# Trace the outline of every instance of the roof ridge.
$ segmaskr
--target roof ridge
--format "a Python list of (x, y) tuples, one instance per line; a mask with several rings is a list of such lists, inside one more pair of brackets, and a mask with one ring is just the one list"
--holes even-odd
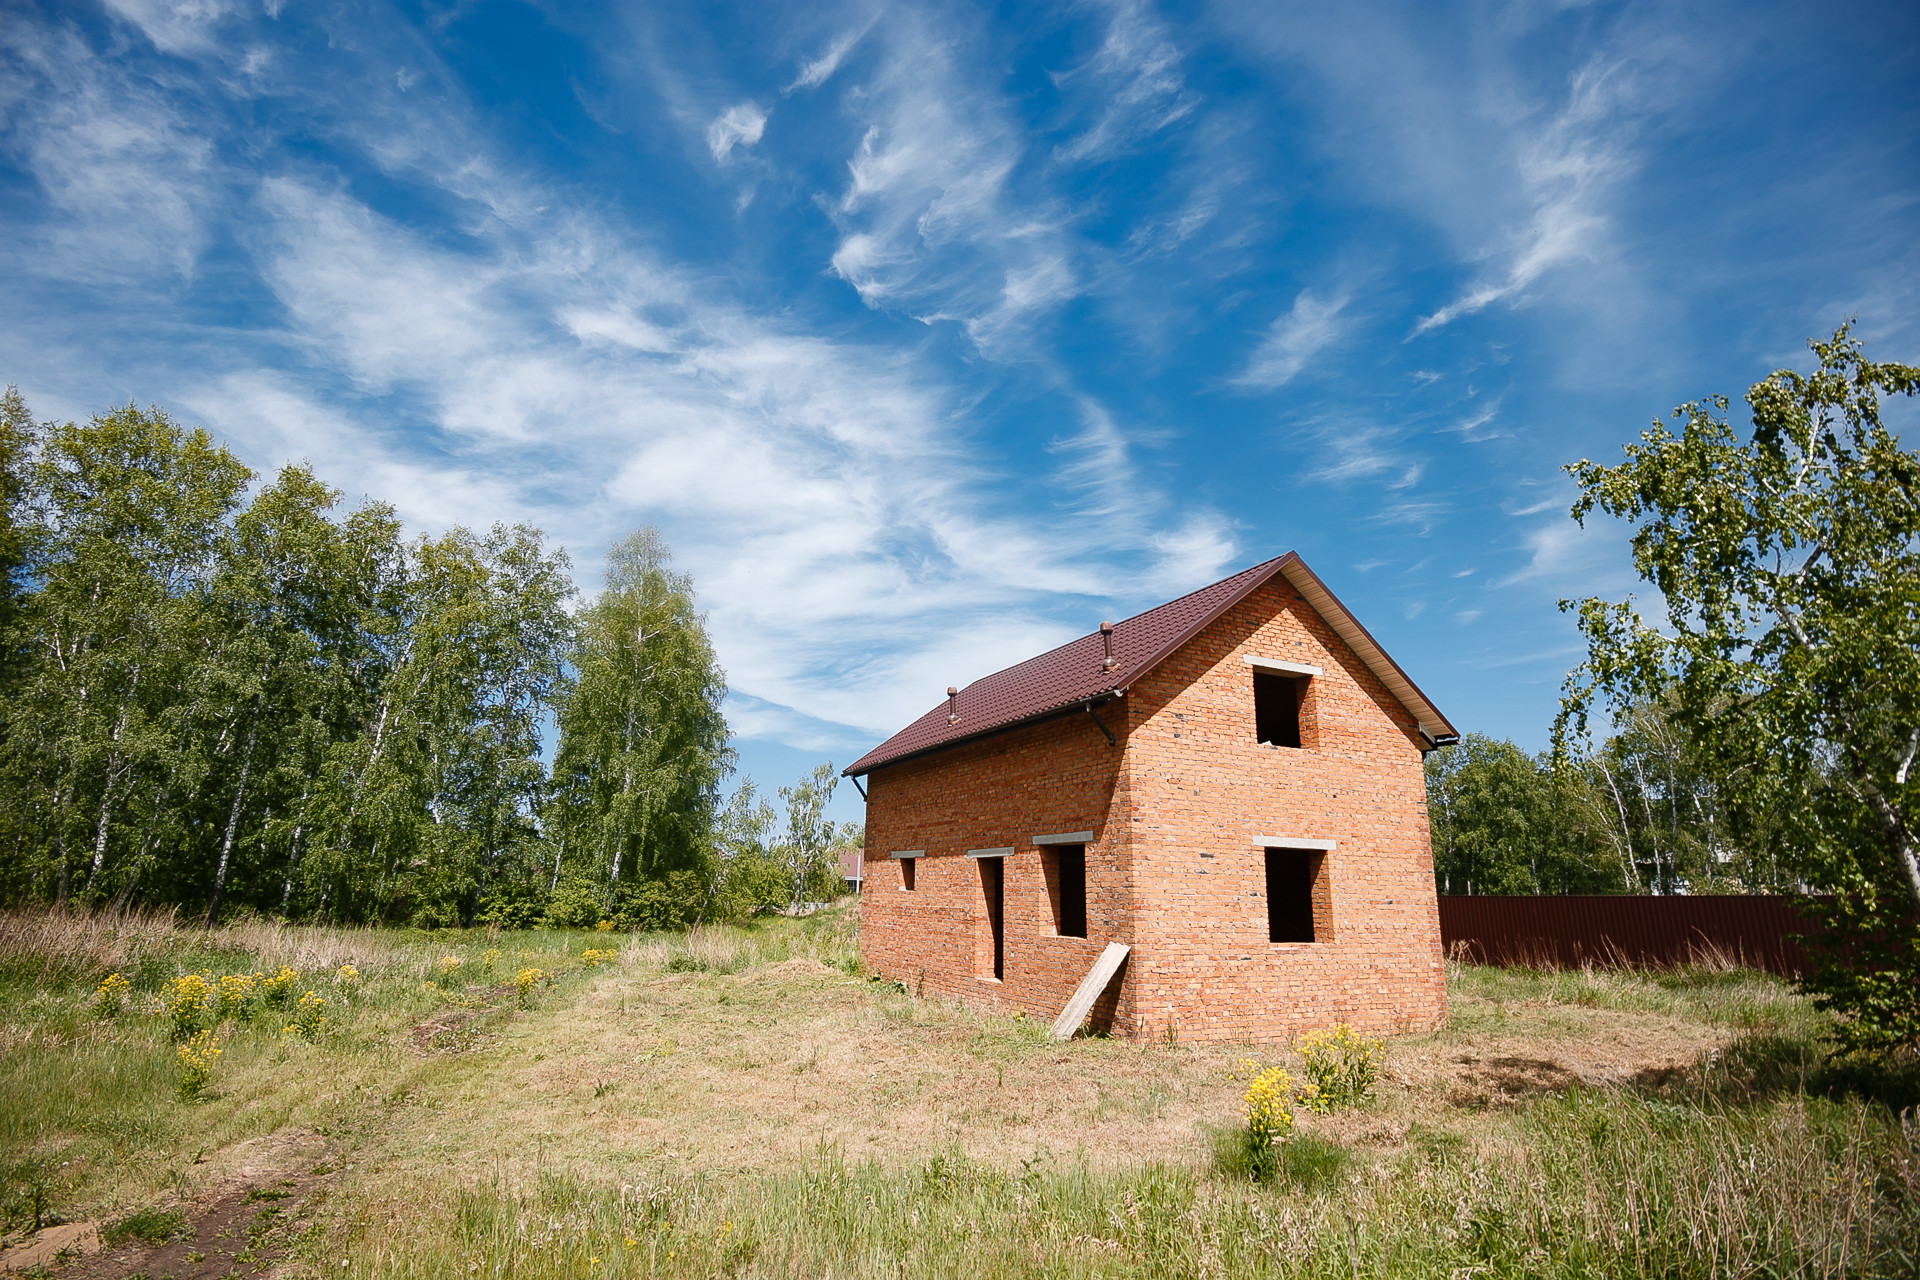
[(847, 767), (842, 774), (853, 777), (886, 764), (1054, 715), (1079, 703), (1091, 704), (1118, 696), (1276, 574), (1287, 576), (1307, 605), (1320, 614), (1396, 698), (1419, 718), (1423, 712), (1448, 734), (1452, 729), (1378, 644), (1292, 550), (1114, 623), (1111, 633), (1102, 628), (1075, 637), (1055, 647), (971, 681)]

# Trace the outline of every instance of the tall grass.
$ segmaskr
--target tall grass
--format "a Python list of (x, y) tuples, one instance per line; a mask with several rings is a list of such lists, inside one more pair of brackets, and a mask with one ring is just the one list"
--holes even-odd
[[(698, 1173), (658, 1152), (602, 1158), (596, 1142), (633, 1107), (677, 1106), (686, 1146), (714, 1105), (753, 1109), (755, 1088), (800, 1088), (865, 1107), (878, 1089), (898, 1108), (918, 1106), (913, 1066), (897, 1059), (876, 1075), (718, 1075), (711, 1064), (775, 1023), (768, 1005), (838, 991), (840, 1021), (778, 1021), (809, 1036), (867, 1037), (904, 1012), (987, 1085), (1012, 1056), (1054, 1059), (1062, 1078), (1115, 1060), (1104, 1046), (1055, 1046), (1033, 1025), (930, 1006), (869, 985), (781, 976), (745, 982), (716, 977), (765, 966), (859, 970), (852, 914), (823, 914), (613, 940), (589, 930), (490, 934), (305, 929), (255, 921), (205, 930), (167, 916), (0, 915), (0, 1213), (18, 1226), (43, 1210), (109, 1217), (189, 1197), (194, 1155), (300, 1125), (325, 1135), (346, 1172), (297, 1262), (325, 1275), (586, 1280), (617, 1276), (1664, 1276), (1909, 1276), (1920, 1266), (1920, 1123), (1896, 1089), (1850, 1087), (1820, 1050), (1820, 1018), (1781, 981), (1731, 970), (1665, 974), (1448, 968), (1465, 1036), (1508, 1011), (1605, 1028), (1708, 1022), (1739, 1032), (1716, 1056), (1656, 1083), (1533, 1094), (1506, 1110), (1468, 1111), (1407, 1085), (1335, 1127), (1297, 1136), (1271, 1186), (1207, 1161), (1207, 1134), (1139, 1150), (1133, 1164), (1043, 1155), (997, 1163), (951, 1149), (861, 1161), (828, 1146), (773, 1172)], [(329, 998), (330, 1029), (313, 1044), (286, 1037), (269, 1018), (222, 1025), (225, 1054), (204, 1101), (176, 1100), (169, 1028), (153, 996), (165, 978), (188, 970), (265, 970), (286, 963)], [(456, 1148), (423, 1154), (438, 1134), (525, 1123), (534, 1114), (553, 1131), (529, 1152), (463, 1164)], [(530, 1069), (587, 1025), (611, 1025), (625, 1076), (584, 1060), (529, 1086)], [(124, 1014), (95, 1017), (90, 992), (109, 970), (137, 979)], [(517, 1011), (510, 978), (524, 966), (560, 975)], [(699, 1058), (716, 1095), (664, 1087)], [(1445, 1058), (1456, 1028), (1399, 1050)], [(443, 1051), (438, 1037), (495, 1044), (499, 1052)], [(1140, 1048), (1175, 1065), (1203, 1061), (1188, 1050)], [(579, 955), (612, 943), (619, 956), (589, 969)], [(342, 962), (360, 977), (328, 986)], [(1367, 1138), (1375, 1120), (1400, 1137)]]
[(1159, 1162), (1124, 1171), (1097, 1171), (1080, 1164), (1007, 1172), (946, 1153), (913, 1168), (850, 1163), (829, 1149), (789, 1173), (741, 1181), (667, 1173), (616, 1184), (588, 1164), (516, 1180), (501, 1172), (448, 1188), (399, 1225), (374, 1208), (351, 1228), (344, 1249), (357, 1274), (396, 1278), (666, 1276), (1149, 1276), (1268, 1275), (1667, 1277), (1784, 1276), (1911, 1276), (1920, 1261), (1916, 1131), (1857, 1109), (1798, 1098), (1759, 1112), (1674, 1107), (1621, 1094), (1578, 1094), (1537, 1104), (1526, 1117), (1527, 1144), (1502, 1163), (1460, 1146), (1419, 1144), (1382, 1166), (1337, 1157), (1299, 1162), (1310, 1173), (1268, 1189)]

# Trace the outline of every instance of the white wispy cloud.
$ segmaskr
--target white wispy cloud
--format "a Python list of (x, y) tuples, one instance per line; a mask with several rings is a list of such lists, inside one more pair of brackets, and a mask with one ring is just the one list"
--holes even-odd
[(215, 162), (213, 143), (195, 130), (189, 107), (150, 82), (111, 70), (68, 26), (42, 26), (23, 20), (0, 24), (0, 114), (10, 122), (6, 145), (59, 215), (38, 229), (10, 226), (6, 255), (30, 254), (26, 269), (78, 281), (106, 283), (156, 271), (189, 276), (210, 239), (207, 219), (218, 216), (225, 197), (212, 173)]
[(1263, 391), (1278, 388), (1293, 379), (1315, 355), (1339, 339), (1343, 331), (1342, 317), (1351, 298), (1343, 291), (1323, 300), (1310, 289), (1302, 289), (1289, 311), (1274, 320), (1266, 336), (1252, 353), (1243, 372), (1233, 380), (1234, 385)]
[[(361, 110), (335, 137), (392, 180), (428, 185), (457, 211), (458, 237), (440, 238), (376, 210), (325, 169), (295, 161), (261, 173), (221, 159), (221, 113), (147, 85), (136, 70), (105, 68), (38, 28), (8, 46), (50, 83), (85, 91), (47, 95), (59, 109), (10, 110), (11, 138), (54, 210), (33, 260), (16, 245), (7, 258), (44, 279), (83, 269), (121, 285), (128, 308), (163, 299), (166, 272), (190, 264), (211, 233), (229, 234), (274, 304), (255, 329), (192, 361), (161, 337), (124, 361), (140, 392), (211, 426), (261, 470), (303, 457), (347, 492), (393, 499), (415, 529), (529, 519), (572, 548), (590, 586), (597, 548), (638, 523), (660, 523), (698, 584), (730, 680), (766, 731), (886, 733), (924, 709), (937, 689), (1027, 656), (1082, 629), (1046, 618), (1061, 596), (1100, 601), (1200, 585), (1225, 570), (1236, 550), (1228, 523), (1133, 476), (1125, 503), (1113, 487), (1130, 466), (1120, 428), (1088, 416), (1085, 436), (1062, 451), (1058, 510), (1049, 511), (1024, 464), (973, 440), (949, 374), (919, 353), (820, 337), (802, 317), (757, 314), (706, 273), (660, 257), (634, 229), (499, 159), (418, 44), (402, 51), (420, 78), (402, 91), (396, 58), (362, 49), (350, 90), (287, 79), (276, 93), (347, 95)], [(907, 258), (900, 286), (921, 305), (949, 305), (984, 332), (1072, 287), (1063, 248), (950, 158), (923, 152), (961, 122), (902, 82), (882, 109), (890, 141), (876, 143), (842, 217), (871, 218), (876, 245)], [(87, 182), (121, 181), (150, 201), (144, 219), (107, 200), (93, 222)], [(765, 121), (736, 108), (733, 146), (749, 145)], [(986, 128), (970, 156), (1010, 160), (1005, 141)], [(961, 290), (962, 264), (995, 265), (990, 285)], [(1001, 220), (983, 232), (972, 216), (985, 209)], [(88, 158), (115, 173), (89, 178)]]
[(214, 48), (217, 26), (240, 7), (229, 0), (104, 0), (108, 9), (143, 32), (159, 51), (175, 54), (198, 54)]
[(743, 102), (729, 107), (709, 124), (706, 134), (709, 151), (716, 162), (725, 161), (736, 146), (750, 147), (758, 143), (763, 136), (768, 117), (767, 112), (752, 102)]
[(877, 10), (874, 15), (854, 30), (847, 31), (830, 43), (824, 52), (817, 57), (803, 62), (797, 76), (782, 92), (790, 94), (801, 89), (811, 89), (822, 85), (836, 73), (846, 58), (862, 40), (878, 15)]
[(1083, 95), (1089, 100), (1079, 113), (1092, 119), (1054, 150), (1055, 159), (1065, 164), (1102, 160), (1120, 153), (1193, 113), (1200, 100), (1185, 84), (1181, 66), (1181, 56), (1167, 28), (1141, 0), (1116, 0), (1106, 5), (1108, 20), (1102, 46), (1081, 64), (1053, 75), (1056, 86), (1069, 94)]
[(1022, 130), (1008, 103), (981, 85), (961, 59), (965, 33), (932, 26), (933, 17), (896, 10), (877, 30), (876, 71), (851, 106), (866, 125), (847, 167), (848, 181), (833, 209), (841, 233), (830, 266), (870, 306), (961, 324), (982, 352), (1000, 358), (1025, 358), (1022, 337), (1028, 326), (1082, 291), (1063, 208), (1048, 196), (1024, 200), (1010, 190), (1010, 180), (1026, 149)]
[(1504, 265), (1496, 273), (1473, 284), (1462, 296), (1418, 321), (1410, 336), (1418, 336), (1497, 303), (1515, 299), (1550, 270), (1579, 260), (1592, 260), (1602, 249), (1610, 227), (1606, 207), (1618, 180), (1634, 166), (1626, 145), (1628, 108), (1636, 81), (1620, 62), (1595, 59), (1573, 76), (1565, 105), (1542, 128), (1518, 135), (1515, 167), (1523, 198), (1532, 210), (1525, 226), (1502, 233), (1506, 243), (1491, 256)]

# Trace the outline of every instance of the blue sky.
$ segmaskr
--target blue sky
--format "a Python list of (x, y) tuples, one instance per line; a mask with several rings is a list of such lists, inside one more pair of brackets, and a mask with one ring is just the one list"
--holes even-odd
[(733, 692), (728, 706), (746, 772), (773, 786), (826, 757), (844, 763), (967, 680), (1287, 549), (1297, 549), (1459, 726), (1540, 748), (1577, 641), (1557, 599), (1631, 588), (1620, 529), (1573, 527), (1563, 462), (1604, 456), (1680, 400), (1743, 389), (1851, 313), (1876, 356), (1920, 360), (1920, 10), (1909, 4), (789, 5), (200, 0), (0, 4), (0, 368), (41, 416), (76, 417), (134, 398), (213, 429), (258, 470), (303, 457), (347, 493), (392, 500), (416, 530), (530, 519), (570, 548), (589, 589), (605, 544), (641, 523), (659, 524), (697, 582)]

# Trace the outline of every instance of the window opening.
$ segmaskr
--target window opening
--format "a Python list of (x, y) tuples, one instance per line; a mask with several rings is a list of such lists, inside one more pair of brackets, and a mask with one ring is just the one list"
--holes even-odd
[(1253, 679), (1257, 742), (1291, 748), (1301, 747), (1300, 712), (1307, 678), (1259, 670), (1254, 670)]
[(902, 880), (902, 890), (907, 891), (915, 891), (915, 886), (917, 858), (911, 857), (899, 858)]
[(1085, 845), (1056, 845), (1043, 852), (1056, 935), (1066, 937), (1086, 938), (1086, 878)]
[(1325, 886), (1321, 874), (1325, 855), (1318, 851), (1268, 847), (1265, 851), (1266, 888), (1269, 922), (1269, 937), (1271, 943), (1307, 943), (1326, 940), (1316, 934), (1316, 913), (1316, 898), (1325, 898)]
[(993, 957), (992, 975), (997, 980), (1004, 979), (1004, 942), (1003, 859), (998, 857), (984, 858), (978, 860), (988, 920), (992, 935)]

